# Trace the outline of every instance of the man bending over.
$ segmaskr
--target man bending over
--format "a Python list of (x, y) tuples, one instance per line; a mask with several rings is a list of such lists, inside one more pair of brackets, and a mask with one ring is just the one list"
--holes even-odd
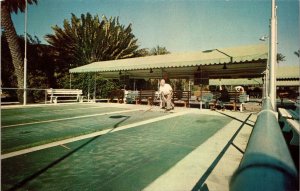
[(162, 108), (164, 109), (166, 106), (166, 110), (169, 111), (172, 109), (174, 109), (174, 105), (171, 100), (172, 98), (172, 94), (173, 90), (171, 86), (169, 84), (165, 83), (165, 81), (163, 78), (160, 82), (160, 85), (159, 92), (161, 96), (162, 100)]

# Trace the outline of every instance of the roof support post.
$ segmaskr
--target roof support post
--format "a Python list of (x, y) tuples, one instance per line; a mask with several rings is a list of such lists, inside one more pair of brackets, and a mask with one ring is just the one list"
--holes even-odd
[(269, 95), (271, 99), (271, 103), (274, 110), (276, 111), (276, 77), (277, 49), (277, 24), (276, 7), (275, 0), (272, 0), (272, 11), (270, 23), (270, 45), (269, 43), (270, 49), (270, 56), (269, 75), (270, 79), (269, 86)]
[(266, 93), (266, 72), (264, 72), (263, 81), (263, 93), (262, 98), (265, 99), (267, 94)]
[(95, 79), (94, 84), (94, 101), (96, 104), (96, 95), (97, 81), (97, 74), (95, 71), (94, 79), (95, 77), (94, 81)]
[(72, 73), (70, 73), (69, 78), (69, 89), (72, 89)]

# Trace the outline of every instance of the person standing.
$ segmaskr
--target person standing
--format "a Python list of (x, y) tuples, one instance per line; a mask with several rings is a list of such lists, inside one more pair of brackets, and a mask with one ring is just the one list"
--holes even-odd
[(228, 92), (225, 86), (223, 85), (222, 84), (222, 88), (220, 92), (221, 94), (220, 99), (219, 97), (218, 102), (222, 110), (225, 110), (224, 106), (224, 102), (230, 102), (230, 97)]
[(172, 88), (169, 84), (166, 83), (164, 79), (163, 78), (160, 82), (159, 92), (161, 96), (162, 102), (162, 108), (164, 109), (166, 106), (166, 110), (169, 111), (172, 109), (174, 109), (174, 104), (172, 102), (173, 89)]
[(225, 86), (223, 84), (220, 88), (219, 94), (220, 92), (220, 97), (215, 99), (217, 100), (214, 103), (212, 110), (215, 110), (216, 108), (217, 103), (224, 112), (225, 109), (224, 102), (230, 102), (230, 97), (228, 92)]

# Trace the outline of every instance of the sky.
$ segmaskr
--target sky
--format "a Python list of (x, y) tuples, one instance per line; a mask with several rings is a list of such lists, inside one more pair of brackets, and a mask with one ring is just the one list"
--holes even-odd
[[(28, 9), (28, 33), (33, 36), (36, 35), (45, 44), (44, 35), (53, 33), (51, 27), (57, 25), (61, 27), (64, 19), (70, 20), (72, 12), (78, 17), (82, 14), (90, 13), (96, 15), (110, 17), (114, 17), (118, 16), (121, 24), (126, 25), (132, 23), (133, 33), (136, 37), (141, 48), (152, 48), (158, 45), (166, 47), (170, 52), (181, 52), (200, 51), (218, 48), (223, 48), (263, 43), (268, 43), (267, 41), (263, 42), (259, 40), (262, 36), (269, 34), (269, 22), (271, 15), (271, 0), (38, 0), (38, 5), (30, 5)], [(280, 64), (289, 65), (295, 65), (299, 64), (299, 58), (293, 53), (300, 48), (299, 17), (299, 0), (277, 0), (278, 34), (278, 52), (284, 54), (286, 61)], [(12, 14), (13, 21), (18, 34), (24, 34), (24, 13)]]

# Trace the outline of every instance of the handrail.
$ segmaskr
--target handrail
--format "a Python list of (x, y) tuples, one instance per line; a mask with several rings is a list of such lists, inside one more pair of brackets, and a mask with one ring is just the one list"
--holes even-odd
[(233, 175), (230, 182), (230, 191), (271, 191), (279, 190), (283, 191), (288, 190), (298, 190), (298, 173), (296, 169), (283, 136), (279, 125), (277, 121), (277, 115), (272, 109), (270, 98), (268, 98), (263, 100), (263, 106), (262, 110), (259, 114), (242, 160), (239, 167)]

